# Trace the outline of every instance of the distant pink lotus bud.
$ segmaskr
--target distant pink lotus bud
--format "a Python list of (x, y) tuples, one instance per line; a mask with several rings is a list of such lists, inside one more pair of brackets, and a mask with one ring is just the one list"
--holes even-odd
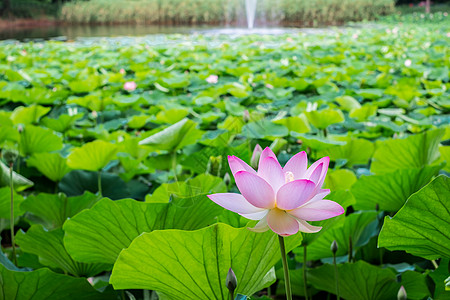
[(245, 110), (243, 114), (243, 119), (245, 123), (246, 121), (246, 123), (250, 121), (250, 115), (248, 110)]
[(356, 33), (352, 35), (353, 40), (354, 39), (357, 39), (359, 37), (358, 34), (357, 35)]
[(256, 169), (258, 166), (259, 161), (261, 154), (263, 150), (259, 144), (257, 144), (254, 149), (253, 152), (250, 163), (251, 163), (251, 166)]
[(123, 75), (127, 73), (126, 72), (122, 67), (119, 72), (119, 73)]
[(446, 13), (445, 11), (443, 14), (444, 17), (447, 17), (448, 15), (447, 11)]
[(91, 277), (87, 278), (87, 280), (89, 283), (90, 284), (93, 286), (94, 284), (94, 277)]
[(257, 171), (236, 156), (228, 156), (229, 165), (240, 193), (223, 193), (208, 195), (209, 199), (217, 204), (246, 218), (259, 221), (254, 227), (249, 229), (256, 232), (263, 232), (269, 229), (281, 236), (289, 236), (299, 232), (314, 233), (320, 231), (322, 227), (314, 226), (307, 221), (318, 221), (328, 219), (344, 213), (344, 208), (336, 202), (324, 199), (331, 191), (327, 189), (322, 189), (330, 161), (329, 157), (325, 157), (315, 162), (308, 168), (307, 155), (305, 151), (296, 154), (288, 161), (284, 167), (280, 165), (276, 156), (271, 149), (267, 147), (261, 153)]
[(404, 64), (406, 67), (410, 67), (412, 63), (413, 62), (409, 59), (405, 60)]
[(405, 289), (404, 286), (401, 286), (398, 292), (397, 297), (398, 300), (407, 300), (407, 294)]
[(286, 41), (291, 43), (292, 41), (293, 43), (293, 39), (291, 37), (287, 37), (286, 40)]
[(447, 32), (446, 36), (449, 37), (450, 37), (450, 32)]
[(129, 82), (126, 82), (123, 87), (126, 91), (130, 92), (134, 91), (137, 87), (137, 84), (133, 81)]
[(218, 81), (218, 76), (216, 75), (209, 75), (206, 79), (207, 82), (211, 84), (216, 84)]
[(274, 86), (270, 84), (267, 84), (264, 86), (270, 89), (273, 89), (274, 87)]

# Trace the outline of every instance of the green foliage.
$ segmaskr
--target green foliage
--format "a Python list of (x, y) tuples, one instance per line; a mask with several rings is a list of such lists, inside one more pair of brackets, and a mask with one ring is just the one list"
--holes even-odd
[[(177, 24), (224, 23), (229, 24), (237, 21), (245, 16), (245, 5), (243, 1), (233, 0), (209, 0), (205, 1), (193, 0), (180, 1), (176, 0), (167, 0), (163, 1), (153, 0), (116, 1), (96, 0), (80, 1), (64, 3), (61, 13), (61, 18), (66, 21), (83, 23), (94, 22), (100, 23), (123, 22), (151, 23), (155, 24), (168, 23)], [(299, 0), (283, 0), (274, 2), (269, 0), (259, 0), (256, 14), (257, 18), (265, 17), (266, 21), (271, 22), (281, 21), (286, 23), (293, 22), (305, 24), (337, 24), (348, 21), (355, 21), (372, 19), (377, 16), (393, 12), (394, 0), (377, 0), (373, 1), (365, 0), (346, 0), (342, 1), (332, 0), (317, 0), (306, 2)]]
[(70, 154), (67, 159), (67, 164), (70, 168), (75, 169), (79, 169), (91, 171), (99, 171), (107, 165), (109, 161), (113, 159), (117, 151), (116, 145), (104, 141), (98, 140), (93, 142), (85, 144), (82, 147), (74, 149)]
[[(351, 300), (364, 299), (371, 299), (375, 300), (390, 299), (395, 298), (400, 286), (396, 281), (395, 273), (389, 269), (382, 269), (376, 266), (371, 265), (363, 261), (359, 261), (355, 263), (342, 264), (338, 266), (339, 282), (340, 282), (339, 289), (341, 297)], [(326, 264), (309, 272), (310, 280), (314, 286), (334, 294), (336, 293), (334, 268), (331, 264)]]
[[(175, 230), (146, 233), (135, 239), (128, 249), (122, 251), (116, 263), (110, 280), (114, 287), (120, 289), (126, 288), (155, 289), (173, 299), (199, 298), (210, 299), (229, 299), (229, 294), (224, 285), (227, 272), (230, 267), (234, 270), (238, 281), (237, 293), (251, 295), (262, 288), (275, 279), (271, 269), (279, 259), (278, 237), (271, 231), (264, 233), (254, 233), (245, 228), (237, 229), (224, 224), (217, 224), (197, 231), (185, 231)], [(298, 245), (301, 240), (301, 236), (293, 236), (287, 239), (287, 252)]]
[(114, 296), (110, 293), (102, 294), (97, 291), (83, 278), (77, 278), (55, 273), (46, 268), (33, 271), (26, 271), (10, 269), (0, 264), (0, 274), (2, 278), (2, 283), (0, 286), (0, 300), (6, 300), (33, 299), (31, 298), (42, 299), (57, 300), (62, 298), (67, 299), (90, 299), (95, 300), (110, 299)]
[(64, 227), (65, 233), (65, 244), (72, 257), (79, 261), (88, 262), (114, 263), (122, 249), (128, 247), (133, 240), (144, 232), (149, 232), (154, 230), (171, 229), (175, 228), (179, 229), (192, 230), (201, 228), (212, 223), (214, 218), (224, 210), (210, 201), (205, 201), (205, 195), (175, 200), (170, 203), (141, 203), (131, 199), (126, 199), (115, 201), (104, 198), (89, 210), (85, 210), (65, 223)]
[[(330, 156), (330, 164), (324, 187), (332, 190), (325, 198), (340, 203), (347, 213), (339, 217), (311, 223), (322, 228), (320, 233), (296, 235), (288, 243), (291, 255), (288, 262), (295, 281), (294, 293), (302, 296), (302, 256), (306, 246), (309, 292), (319, 297), (335, 291), (330, 244), (336, 239), (342, 299), (392, 299), (403, 284), (410, 299), (445, 298), (445, 282), (448, 276), (446, 209), (448, 193), (441, 176), (428, 185), (434, 177), (448, 171), (450, 138), (447, 24), (436, 27), (429, 25), (354, 29), (310, 35), (294, 34), (267, 36), (163, 36), (90, 43), (0, 43), (0, 146), (3, 156), (0, 168), (0, 229), (6, 230), (10, 211), (9, 168), (2, 162), (8, 160), (8, 148), (21, 150), (14, 164), (14, 214), (19, 266), (35, 271), (19, 271), (11, 265), (10, 231), (2, 231), (1, 269), (6, 298), (14, 299), (16, 287), (22, 300), (34, 293), (44, 299), (75, 298), (118, 299), (112, 289), (126, 289), (123, 294), (142, 300), (142, 289), (153, 289), (163, 298), (224, 298), (228, 296), (223, 281), (231, 265), (239, 279), (238, 292), (253, 300), (277, 279), (278, 290), (272, 286), (272, 296), (280, 297), (283, 293), (276, 236), (270, 232), (256, 234), (247, 230), (256, 223), (211, 202), (205, 195), (221, 192), (238, 193), (226, 157), (233, 154), (249, 164), (255, 144), (272, 147), (282, 165), (301, 150), (308, 153), (309, 164), (323, 156)], [(302, 9), (309, 5), (319, 21), (331, 0), (314, 7), (307, 1), (292, 0)], [(303, 14), (294, 7), (284, 17), (293, 19)], [(138, 88), (132, 92), (124, 89), (125, 82), (135, 82)], [(72, 276), (91, 277), (94, 288)], [(285, 1), (271, 2), (273, 14)], [(435, 270), (428, 259), (441, 257)], [(91, 10), (100, 18), (108, 8)], [(227, 10), (221, 8), (221, 16), (208, 16), (219, 22)], [(179, 1), (179, 10), (195, 9)], [(347, 0), (338, 2), (352, 14)], [(379, 236), (382, 218), (397, 213), (394, 218), (386, 218)], [(176, 2), (158, 2), (169, 9)], [(218, 77), (217, 83), (207, 81), (212, 74)], [(102, 188), (103, 199), (96, 195), (100, 183)], [(259, 9), (264, 9), (269, 2), (261, 1)], [(339, 7), (327, 13), (337, 13), (343, 13)], [(209, 8), (202, 0), (195, 3)], [(144, 15), (147, 7), (138, 7)], [(178, 11), (169, 11), (174, 19)], [(350, 5), (363, 5), (358, 0)]]
[(403, 250), (414, 255), (423, 257), (429, 259), (436, 259), (442, 257), (450, 258), (450, 217), (448, 204), (450, 197), (450, 183), (448, 177), (441, 175), (418, 192), (410, 197), (403, 208), (392, 218), (386, 216), (384, 224), (379, 237), (379, 246), (387, 248), (391, 250)]

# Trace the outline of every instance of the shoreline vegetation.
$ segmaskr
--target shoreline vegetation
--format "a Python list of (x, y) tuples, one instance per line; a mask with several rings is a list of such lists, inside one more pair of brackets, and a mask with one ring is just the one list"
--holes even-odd
[[(28, 19), (36, 19), (45, 24), (51, 23), (56, 24), (90, 24), (94, 25), (107, 24), (133, 24), (166, 25), (216, 25), (243, 26), (246, 21), (244, 1), (236, 0), (137, 0), (92, 0), (67, 2), (61, 5), (56, 13), (53, 6), (48, 8), (52, 13), (46, 13), (44, 8), (31, 12), (22, 12), (22, 16)], [(395, 12), (395, 0), (314, 0), (310, 1), (296, 0), (282, 0), (274, 2), (270, 0), (258, 0), (256, 15), (256, 26), (306, 26), (310, 27), (328, 25), (342, 25), (348, 22), (372, 20), (380, 16), (391, 14)], [(16, 4), (19, 10), (24, 11), (28, 6), (22, 7)], [(0, 22), (5, 23), (5, 19)]]
[[(129, 0), (113, 1), (100, 0), (66, 2), (57, 11), (53, 8), (41, 9), (24, 13), (20, 7), (22, 13), (19, 17), (12, 13), (7, 17), (0, 15), (0, 31), (18, 31), (36, 28), (81, 25), (126, 25), (179, 26), (219, 26), (242, 27), (246, 26), (244, 1), (234, 0), (209, 0), (206, 6), (201, 0)], [(375, 21), (403, 23), (429, 22), (436, 23), (447, 21), (450, 10), (450, 5), (437, 3), (431, 6), (431, 13), (428, 17), (423, 6), (416, 5), (394, 5), (395, 0), (360, 0), (356, 2), (349, 0), (315, 0), (308, 2), (297, 0), (280, 0), (275, 5), (269, 0), (258, 0), (255, 27), (275, 26), (296, 27), (309, 27), (340, 26), (354, 22)]]

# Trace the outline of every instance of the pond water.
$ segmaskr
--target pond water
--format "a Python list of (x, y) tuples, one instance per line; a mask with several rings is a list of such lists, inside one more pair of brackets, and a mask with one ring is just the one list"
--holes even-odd
[(269, 27), (265, 28), (255, 28), (250, 30), (245, 28), (202, 26), (189, 27), (185, 26), (164, 26), (142, 25), (46, 25), (44, 26), (10, 27), (0, 28), (0, 40), (6, 40), (10, 39), (22, 41), (41, 39), (49, 39), (74, 40), (83, 37), (89, 38), (102, 37), (139, 36), (153, 35), (158, 34), (193, 34), (191, 33), (236, 35), (251, 34), (281, 34), (296, 31), (296, 29), (288, 28), (273, 28)]

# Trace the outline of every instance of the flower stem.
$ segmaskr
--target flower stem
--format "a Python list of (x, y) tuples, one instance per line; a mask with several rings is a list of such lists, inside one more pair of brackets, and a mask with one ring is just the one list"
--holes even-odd
[(11, 192), (10, 203), (10, 225), (11, 235), (12, 253), (13, 261), (16, 266), (17, 266), (17, 261), (15, 244), (14, 227), (14, 192), (13, 171), (13, 163), (10, 163), (10, 188)]
[(439, 267), (436, 261), (437, 260), (431, 260), (432, 263), (436, 270), (438, 267)]
[(349, 239), (349, 243), (348, 258), (348, 262), (351, 263), (353, 259), (353, 245), (352, 238), (350, 235)]
[(230, 290), (230, 300), (234, 300), (235, 299), (234, 296), (234, 291)]
[(303, 259), (303, 277), (304, 287), (305, 299), (308, 300), (308, 296), (307, 281), (307, 272), (306, 268), (307, 258), (307, 245), (304, 245), (304, 249), (303, 254), (304, 252)]
[(177, 175), (177, 169), (176, 171), (177, 165), (177, 157), (176, 150), (174, 150), (174, 152), (172, 154), (172, 167), (174, 174), (174, 178), (176, 182), (178, 182)]
[(333, 261), (335, 272), (335, 278), (336, 290), (337, 300), (341, 299), (340, 298), (339, 285), (339, 276), (336, 261), (336, 253), (333, 253)]
[(102, 189), (101, 174), (101, 170), (99, 170), (98, 173), (98, 192), (100, 197), (102, 197)]
[(289, 269), (287, 261), (285, 245), (283, 236), (278, 235), (281, 253), (282, 261), (284, 272), (285, 285), (286, 295), (286, 299), (288, 300), (292, 300), (292, 295), (290, 283)]

